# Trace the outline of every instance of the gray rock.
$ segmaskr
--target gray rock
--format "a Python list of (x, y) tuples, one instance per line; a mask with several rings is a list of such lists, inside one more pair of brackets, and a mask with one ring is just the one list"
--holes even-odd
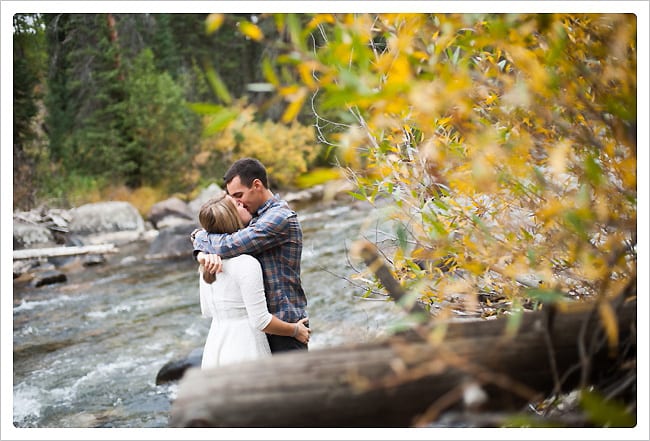
[(147, 215), (147, 220), (151, 222), (155, 228), (159, 229), (163, 228), (159, 225), (162, 220), (170, 217), (188, 220), (194, 219), (192, 211), (187, 203), (176, 197), (173, 197), (154, 204)]
[(47, 247), (52, 246), (55, 242), (51, 230), (44, 225), (23, 222), (19, 220), (14, 220), (13, 227), (13, 248), (18, 249), (31, 248), (36, 246), (41, 247)]
[(197, 219), (199, 210), (201, 206), (211, 198), (221, 195), (225, 191), (215, 183), (212, 183), (201, 192), (197, 198), (189, 202), (189, 207), (191, 210), (192, 215), (192, 219)]
[(179, 224), (172, 227), (160, 230), (158, 235), (151, 243), (145, 258), (150, 259), (160, 259), (173, 258), (187, 256), (191, 256), (193, 250), (190, 235), (194, 229), (198, 228), (197, 222), (187, 221), (185, 223)]
[(190, 220), (194, 220), (186, 217), (179, 217), (171, 215), (170, 216), (166, 216), (157, 222), (156, 227), (159, 230), (163, 230), (168, 228), (172, 228), (178, 225), (187, 223), (189, 219)]
[(157, 374), (155, 382), (158, 385), (174, 381), (180, 380), (187, 369), (191, 367), (200, 367), (203, 353), (203, 348), (196, 348), (187, 357), (179, 360), (174, 360), (167, 363), (161, 368)]
[(32, 281), (32, 285), (35, 287), (38, 287), (51, 284), (65, 282), (67, 281), (67, 276), (63, 273), (57, 270), (48, 270), (36, 273)]
[(69, 224), (70, 232), (85, 236), (100, 233), (129, 232), (141, 233), (145, 230), (143, 218), (131, 203), (120, 201), (113, 201), (109, 202), (104, 202), (87, 204), (71, 210), (71, 220)]

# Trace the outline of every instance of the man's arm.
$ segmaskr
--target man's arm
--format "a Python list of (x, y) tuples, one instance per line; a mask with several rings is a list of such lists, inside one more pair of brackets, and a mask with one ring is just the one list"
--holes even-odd
[(234, 257), (243, 254), (247, 254), (256, 255), (285, 241), (286, 237), (285, 231), (290, 217), (295, 215), (286, 216), (283, 211), (271, 216), (265, 216), (257, 220), (254, 225), (248, 226), (232, 234), (212, 234), (208, 233), (204, 230), (199, 230), (195, 235), (193, 240), (194, 252), (195, 257), (201, 251), (211, 254), (217, 254), (224, 258)]

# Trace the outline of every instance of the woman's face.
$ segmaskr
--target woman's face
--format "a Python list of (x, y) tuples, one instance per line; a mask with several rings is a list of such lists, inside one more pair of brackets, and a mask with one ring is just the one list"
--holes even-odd
[(237, 212), (244, 225), (248, 225), (248, 224), (252, 218), (252, 216), (246, 208), (240, 203), (230, 196), (225, 196), (231, 200), (231, 201), (235, 206), (237, 210)]

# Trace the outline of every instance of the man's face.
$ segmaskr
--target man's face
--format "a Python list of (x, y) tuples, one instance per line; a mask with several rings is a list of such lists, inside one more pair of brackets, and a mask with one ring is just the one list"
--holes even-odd
[(239, 217), (242, 221), (244, 225), (248, 225), (252, 218), (252, 215), (244, 206), (229, 195), (225, 196), (235, 205), (237, 213)]
[(253, 181), (253, 185), (249, 188), (242, 184), (239, 176), (235, 176), (226, 186), (228, 194), (239, 204), (243, 206), (249, 213), (254, 214), (260, 206), (260, 190), (261, 184), (256, 180)]

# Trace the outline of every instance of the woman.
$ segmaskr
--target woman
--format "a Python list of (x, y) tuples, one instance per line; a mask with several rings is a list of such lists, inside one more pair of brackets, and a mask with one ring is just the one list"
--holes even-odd
[[(201, 309), (203, 316), (212, 317), (212, 322), (204, 348), (202, 363), (202, 369), (270, 356), (271, 352), (265, 333), (293, 337), (303, 343), (308, 343), (311, 330), (305, 326), (306, 318), (294, 323), (284, 322), (268, 312), (264, 290), (261, 266), (255, 258), (249, 255), (241, 255), (224, 261), (222, 271), (216, 276), (203, 271), (204, 253), (197, 254), (201, 275), (199, 279)], [(204, 229), (211, 233), (232, 233), (241, 228), (251, 220), (251, 214), (242, 206), (238, 205), (226, 194), (209, 200), (199, 210), (199, 222)]]

